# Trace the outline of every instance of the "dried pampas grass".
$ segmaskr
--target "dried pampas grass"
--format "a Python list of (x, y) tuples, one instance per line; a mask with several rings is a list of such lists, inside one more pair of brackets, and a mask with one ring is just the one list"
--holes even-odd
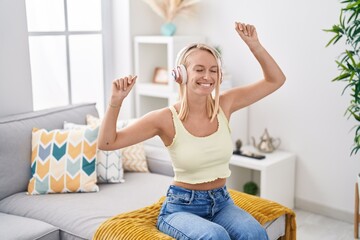
[(196, 10), (195, 7), (196, 3), (200, 2), (200, 0), (142, 0), (150, 6), (153, 11), (167, 22), (172, 22), (174, 18), (180, 15), (186, 16), (190, 16), (194, 15)]

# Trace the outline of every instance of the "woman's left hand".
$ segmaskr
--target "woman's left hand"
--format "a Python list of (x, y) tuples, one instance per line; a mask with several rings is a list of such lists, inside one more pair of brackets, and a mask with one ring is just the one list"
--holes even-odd
[(235, 22), (235, 29), (241, 38), (249, 47), (249, 48), (253, 48), (260, 44), (259, 41), (255, 26), (252, 25), (239, 22)]

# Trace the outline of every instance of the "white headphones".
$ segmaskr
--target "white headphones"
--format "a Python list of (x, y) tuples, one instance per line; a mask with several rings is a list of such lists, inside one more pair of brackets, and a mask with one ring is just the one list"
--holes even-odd
[(187, 58), (187, 53), (192, 49), (196, 48), (206, 50), (212, 53), (216, 60), (218, 65), (219, 71), (220, 77), (219, 75), (219, 80), (222, 81), (222, 76), (221, 57), (219, 52), (214, 48), (204, 44), (189, 44), (191, 45), (185, 47), (181, 50), (179, 52), (177, 55), (176, 61), (175, 61), (177, 66), (172, 70), (171, 75), (172, 80), (177, 82), (178, 83), (183, 85), (187, 83), (187, 71), (185, 66), (184, 64), (186, 56)]
[(172, 78), (172, 80), (178, 82), (180, 84), (186, 84), (187, 82), (187, 72), (185, 66), (182, 64), (181, 64), (176, 67), (176, 68), (172, 70), (171, 74)]

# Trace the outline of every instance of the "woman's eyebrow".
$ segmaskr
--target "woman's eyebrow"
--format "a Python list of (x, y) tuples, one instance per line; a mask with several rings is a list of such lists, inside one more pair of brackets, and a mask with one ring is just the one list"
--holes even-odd
[[(195, 67), (206, 67), (204, 65), (198, 64), (196, 65), (193, 66)], [(219, 67), (216, 65), (214, 65), (209, 68), (215, 68)]]

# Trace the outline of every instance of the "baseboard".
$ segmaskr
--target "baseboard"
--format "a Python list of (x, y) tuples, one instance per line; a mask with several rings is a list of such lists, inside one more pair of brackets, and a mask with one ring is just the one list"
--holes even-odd
[(348, 212), (326, 206), (306, 200), (299, 198), (295, 198), (295, 209), (299, 209), (310, 212), (322, 215), (328, 217), (336, 219), (342, 221), (353, 223), (354, 217), (354, 213), (352, 212)]

